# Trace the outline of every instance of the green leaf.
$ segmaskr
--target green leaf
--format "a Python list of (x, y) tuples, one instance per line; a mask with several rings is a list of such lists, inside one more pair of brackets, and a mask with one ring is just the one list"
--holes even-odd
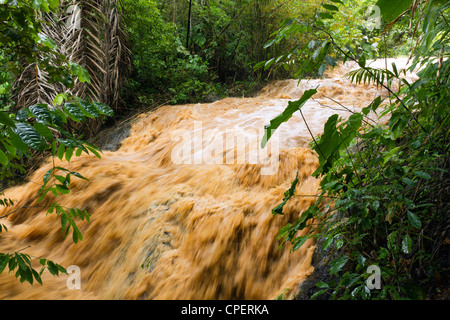
[(105, 104), (98, 102), (93, 102), (93, 104), (100, 112), (100, 113), (108, 116), (112, 116), (114, 115), (114, 111), (108, 106)]
[(50, 8), (52, 11), (56, 10), (60, 3), (60, 0), (47, 0), (48, 3)]
[(322, 4), (322, 6), (328, 10), (333, 11), (337, 11), (339, 10), (338, 7), (334, 6), (335, 5), (326, 4)]
[(322, 250), (324, 251), (328, 249), (333, 242), (334, 238), (332, 236), (328, 236), (327, 238), (326, 236), (324, 243), (323, 241)]
[(419, 177), (425, 179), (429, 180), (430, 178), (431, 180), (431, 176), (429, 174), (422, 171), (414, 171), (414, 174)]
[(57, 267), (54, 262), (53, 262), (49, 260), (46, 261), (47, 268), (52, 275), (57, 276), (59, 272)]
[(8, 264), (10, 259), (10, 255), (8, 254), (6, 254), (0, 253), (0, 273), (2, 273), (4, 269), (5, 269)]
[(329, 14), (331, 13), (324, 12), (320, 12), (319, 14), (318, 12), (319, 17), (323, 19), (332, 19), (334, 18), (333, 15)]
[(80, 108), (83, 113), (87, 116), (93, 118), (100, 117), (102, 114), (94, 105), (85, 101), (80, 101)]
[(398, 151), (400, 148), (401, 147), (396, 147), (392, 149), (384, 156), (383, 162), (383, 166), (385, 164), (395, 156), (398, 155)]
[(59, 159), (62, 160), (64, 156), (65, 151), (65, 147), (64, 144), (59, 144), (57, 151), (57, 154), (56, 154)]
[(48, 146), (47, 145), (40, 134), (32, 127), (27, 124), (23, 123), (16, 123), (16, 127), (15, 131), (16, 133), (25, 144), (29, 146), (29, 147), (38, 151), (42, 151), (46, 150)]
[(408, 220), (411, 225), (415, 228), (420, 230), (422, 225), (421, 224), (421, 220), (413, 213), (409, 211), (407, 211)]
[(329, 284), (326, 283), (322, 281), (320, 281), (316, 283), (315, 286), (319, 288), (324, 289), (329, 288)]
[(401, 112), (394, 112), (390, 120), (389, 121), (389, 126), (391, 130), (391, 136), (393, 140), (395, 140), (399, 137), (400, 137), (404, 129), (408, 123), (410, 118), (409, 116), (400, 111)]
[(261, 147), (264, 148), (270, 138), (278, 127), (283, 123), (289, 120), (292, 116), (294, 112), (299, 110), (305, 104), (307, 100), (311, 98), (318, 91), (315, 89), (310, 89), (305, 91), (300, 99), (296, 101), (289, 101), (288, 106), (283, 112), (283, 113), (278, 116), (270, 121), (270, 124), (265, 126), (265, 133), (261, 143)]
[(62, 105), (64, 101), (68, 99), (67, 95), (65, 93), (61, 93), (57, 95), (53, 101), (53, 105)]
[(70, 192), (69, 188), (67, 186), (56, 184), (55, 186), (57, 191), (60, 193), (65, 194), (69, 194)]
[(415, 186), (416, 182), (415, 181), (410, 179), (406, 177), (403, 177), (401, 180), (407, 185), (411, 187)]
[(83, 176), (79, 173), (77, 172), (70, 172), (70, 174), (75, 176), (79, 178), (84, 180), (89, 181), (88, 179)]
[(330, 275), (334, 275), (340, 271), (343, 268), (347, 262), (349, 258), (347, 255), (343, 255), (334, 260), (330, 263), (330, 268), (329, 273)]
[(9, 162), (8, 158), (4, 152), (0, 149), (0, 163), (4, 166), (6, 166)]
[(358, 60), (358, 64), (361, 68), (365, 68), (366, 62), (366, 58), (364, 54), (361, 54)]
[(42, 123), (38, 122), (36, 122), (33, 126), (34, 129), (42, 136), (49, 141), (53, 141), (54, 137), (52, 132), (47, 126)]
[(406, 234), (402, 241), (402, 251), (406, 254), (410, 254), (412, 251), (412, 245), (413, 245), (411, 237), (410, 238), (409, 234)]
[(89, 150), (90, 151), (99, 159), (101, 159), (101, 156), (99, 152), (98, 153), (98, 148), (89, 146), (86, 146)]
[(71, 70), (72, 74), (78, 77), (79, 81), (83, 83), (85, 82), (90, 83), (90, 79), (89, 74), (85, 68), (76, 63), (71, 63)]
[(42, 1), (43, 0), (33, 0), (32, 3), (33, 8), (37, 10), (40, 10), (41, 9)]
[(82, 66), (79, 74), (78, 77), (79, 78), (81, 82), (87, 82), (89, 84), (91, 83), (89, 74), (87, 70), (84, 68)]
[(317, 297), (326, 292), (327, 292), (328, 289), (324, 289), (320, 290), (315, 293), (311, 296), (311, 300), (313, 300)]
[(70, 147), (68, 147), (65, 152), (65, 157), (66, 161), (70, 162), (71, 159), (73, 155), (74, 148)]
[(15, 127), (15, 125), (14, 121), (10, 118), (8, 113), (4, 111), (0, 111), (0, 123), (4, 124), (11, 127)]
[(59, 271), (59, 272), (63, 273), (67, 275), (68, 274), (65, 268), (60, 265), (56, 263), (55, 264), (56, 266)]
[(413, 0), (378, 0), (376, 4), (376, 5), (380, 8), (381, 14), (386, 22), (391, 22), (407, 9), (408, 9), (411, 4), (412, 4)]
[[(61, 215), (61, 223), (62, 231), (65, 236), (67, 235), (66, 231), (67, 221), (68, 223), (68, 218), (67, 213), (66, 215), (65, 213)], [(67, 230), (68, 232), (68, 229)]]
[(294, 252), (300, 248), (309, 238), (309, 236), (305, 235), (306, 236), (301, 236), (294, 239), (293, 242), (293, 250)]
[(35, 280), (41, 285), (43, 284), (42, 281), (42, 280), (39, 274), (36, 270), (32, 269), (31, 270), (31, 271)]
[(282, 210), (284, 206), (291, 197), (294, 196), (295, 189), (298, 182), (298, 173), (297, 171), (296, 177), (292, 183), (291, 186), (284, 194), (283, 202), (277, 206), (277, 207), (272, 210), (272, 214), (274, 215), (279, 214), (279, 215), (283, 215), (283, 214)]
[(340, 238), (336, 240), (336, 248), (337, 250), (341, 248), (342, 248), (342, 247), (344, 244), (344, 240), (341, 238)]
[(32, 106), (28, 108), (30, 110), (31, 114), (35, 116), (37, 121), (44, 124), (48, 124), (48, 123), (52, 122), (52, 117), (49, 110), (47, 109), (47, 105), (45, 104), (38, 104)]
[(73, 103), (66, 103), (64, 108), (68, 114), (71, 119), (77, 122), (84, 121), (85, 119), (84, 115), (80, 109), (79, 106)]

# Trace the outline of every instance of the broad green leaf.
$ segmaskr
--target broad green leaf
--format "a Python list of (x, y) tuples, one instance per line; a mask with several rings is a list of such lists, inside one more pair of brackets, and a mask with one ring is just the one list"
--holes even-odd
[(390, 120), (389, 121), (389, 126), (391, 130), (391, 136), (393, 140), (395, 140), (399, 137), (400, 137), (403, 131), (403, 130), (409, 122), (410, 116), (401, 111), (399, 112), (394, 112)]
[(61, 93), (57, 95), (53, 101), (53, 105), (62, 105), (64, 101), (68, 99), (67, 95), (65, 93)]
[(35, 280), (41, 285), (42, 285), (42, 280), (39, 274), (36, 270), (32, 269), (31, 270), (31, 271), (33, 275)]
[(55, 263), (49, 260), (46, 261), (47, 268), (52, 275), (57, 276), (59, 272), (57, 267), (56, 267)]
[(8, 113), (4, 111), (0, 111), (0, 123), (4, 124), (11, 127), (15, 127), (15, 125), (14, 121), (10, 118)]
[(86, 83), (90, 84), (90, 77), (88, 71), (84, 68), (82, 66), (78, 75), (78, 77), (81, 82), (88, 82)]
[(48, 3), (50, 8), (52, 11), (56, 10), (60, 3), (60, 0), (47, 0)]
[(8, 254), (6, 254), (0, 253), (0, 273), (2, 273), (4, 269), (5, 269), (8, 264), (10, 259), (10, 255)]
[(57, 154), (56, 154), (59, 159), (62, 160), (65, 152), (65, 146), (63, 144), (59, 144), (57, 151)]
[(318, 12), (319, 17), (323, 19), (332, 19), (334, 18), (333, 15), (329, 14), (331, 13), (324, 12), (320, 12), (319, 14)]
[(272, 214), (277, 215), (275, 214), (283, 215), (283, 214), (282, 210), (284, 206), (291, 197), (294, 196), (296, 186), (298, 182), (298, 173), (297, 171), (296, 177), (292, 183), (291, 186), (284, 194), (283, 202), (276, 207), (272, 210)]
[(415, 186), (416, 182), (413, 180), (406, 177), (403, 177), (401, 180), (407, 185), (412, 187)]
[(65, 213), (61, 215), (61, 225), (63, 234), (66, 235), (66, 228), (68, 220), (68, 218), (67, 213), (66, 215)]
[(431, 176), (427, 173), (422, 171), (416, 170), (418, 171), (414, 171), (414, 174), (419, 177), (425, 179), (429, 180), (430, 178), (431, 180)]
[(23, 123), (16, 123), (16, 127), (15, 131), (16, 133), (25, 144), (29, 146), (29, 147), (38, 151), (43, 151), (47, 149), (47, 145), (40, 134), (34, 128), (27, 124)]
[(349, 258), (347, 255), (343, 255), (334, 260), (330, 263), (330, 269), (329, 271), (330, 275), (333, 275), (337, 273), (344, 267), (347, 262)]
[(80, 108), (83, 113), (87, 116), (93, 118), (100, 117), (102, 114), (94, 105), (85, 101), (80, 101)]
[(330, 4), (322, 4), (322, 6), (328, 10), (333, 11), (337, 11), (339, 10), (338, 7), (335, 6)]
[(378, 0), (376, 4), (380, 9), (382, 17), (383, 17), (385, 21), (389, 23), (399, 16), (402, 13), (409, 8), (410, 5), (412, 4), (413, 0)]
[(7, 165), (9, 161), (8, 158), (4, 152), (0, 149), (0, 163), (4, 166), (6, 166)]
[(84, 115), (80, 109), (79, 106), (73, 103), (65, 103), (64, 109), (65, 109), (71, 119), (77, 122), (83, 121), (85, 120), (85, 116)]
[(54, 139), (54, 137), (52, 131), (45, 125), (39, 122), (36, 122), (33, 126), (34, 129), (42, 136), (49, 141), (53, 141)]
[[(38, 35), (39, 39), (38, 43), (39, 43), (45, 46), (50, 49), (56, 49), (57, 47), (57, 45), (55, 41), (46, 35), (42, 33), (39, 33)], [(48, 12), (48, 6), (46, 11), (45, 9), (46, 12)], [(45, 3), (45, 0), (42, 2)]]
[(110, 107), (103, 103), (97, 102), (93, 102), (93, 105), (103, 114), (109, 116), (113, 116), (114, 114), (114, 112)]
[(410, 254), (412, 251), (412, 247), (413, 245), (411, 237), (410, 238), (409, 234), (406, 234), (402, 241), (402, 251), (406, 254)]
[(320, 281), (316, 283), (315, 286), (322, 289), (329, 288), (329, 284), (326, 283), (322, 281)]
[(261, 147), (264, 148), (270, 138), (278, 127), (283, 123), (287, 121), (292, 117), (293, 113), (299, 110), (305, 104), (307, 100), (311, 98), (318, 91), (315, 89), (310, 89), (305, 91), (300, 99), (296, 101), (289, 101), (288, 106), (283, 112), (283, 113), (278, 116), (270, 121), (270, 124), (265, 126), (265, 133), (261, 143)]
[(300, 248), (309, 238), (306, 234), (305, 236), (300, 236), (293, 240), (293, 249), (292, 249), (294, 252)]
[(70, 174), (76, 176), (76, 177), (84, 180), (89, 181), (89, 180), (80, 174), (81, 173), (75, 172), (70, 172)]
[(52, 122), (52, 118), (50, 112), (45, 104), (38, 104), (36, 105), (30, 106), (29, 109), (32, 115), (34, 115), (37, 121), (44, 124), (48, 124), (48, 123)]
[(74, 148), (70, 147), (69, 147), (66, 149), (65, 156), (66, 161), (70, 162), (71, 159), (73, 155)]
[(383, 162), (383, 166), (385, 164), (397, 155), (398, 155), (398, 150), (399, 152), (400, 147), (396, 147), (392, 149), (384, 156)]
[(43, 0), (32, 0), (32, 5), (34, 9), (39, 10), (41, 9), (41, 7)]
[(20, 109), (16, 114), (15, 120), (18, 121), (22, 122), (28, 119), (29, 115), (29, 113), (27, 109)]
[(417, 229), (421, 229), (421, 220), (413, 213), (409, 211), (407, 211), (408, 220), (411, 225), (415, 228)]
[(70, 192), (69, 188), (67, 186), (56, 184), (55, 186), (57, 191), (60, 193), (65, 194), (69, 194)]
[(324, 250), (324, 251), (328, 249), (333, 242), (334, 238), (332, 236), (328, 236), (327, 238), (326, 236), (324, 243), (323, 241), (322, 250)]

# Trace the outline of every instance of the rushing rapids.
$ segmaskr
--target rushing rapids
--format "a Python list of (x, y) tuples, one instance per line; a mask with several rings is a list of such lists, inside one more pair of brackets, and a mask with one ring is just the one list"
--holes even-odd
[[(11, 208), (1, 208), (0, 216), (24, 207), (2, 221), (9, 229), (0, 237), (0, 252), (10, 252), (22, 249), (33, 257), (37, 268), (41, 257), (50, 259), (66, 267), (72, 265), (80, 267), (81, 289), (68, 289), (66, 274), (56, 278), (46, 272), (42, 275), (43, 285), (21, 283), (6, 269), (0, 276), (0, 299), (273, 299), (285, 291), (285, 297), (292, 297), (298, 284), (313, 271), (311, 260), (315, 244), (310, 240), (299, 250), (293, 253), (288, 245), (280, 249), (276, 237), (280, 228), (293, 220), (313, 202), (319, 182), (310, 176), (318, 164), (317, 155), (307, 148), (312, 135), (320, 133), (327, 118), (336, 112), (345, 117), (365, 106), (382, 92), (373, 85), (354, 85), (341, 77), (355, 65), (347, 64), (334, 69), (322, 79), (277, 81), (267, 86), (255, 98), (227, 98), (213, 103), (162, 107), (139, 116), (133, 123), (130, 135), (116, 152), (103, 151), (102, 160), (86, 155), (56, 164), (82, 174), (90, 180), (72, 179), (70, 194), (55, 198), (50, 194), (38, 207), (34, 201), (44, 175), (52, 166), (51, 159), (29, 177), (29, 183), (4, 191), (16, 204)], [(53, 200), (65, 207), (85, 209), (92, 215), (89, 223), (76, 220), (84, 239), (75, 245), (70, 236), (64, 239), (59, 219), (53, 214), (46, 215), (46, 208)], [(305, 90), (317, 87), (319, 91), (302, 109), (306, 123), (298, 112), (286, 123), (282, 124), (264, 150), (259, 147), (265, 125), (284, 110), (289, 100), (298, 99)], [(298, 170), (299, 178), (296, 194), (305, 196), (292, 198), (285, 207), (285, 216), (273, 216), (271, 211), (281, 200)]]

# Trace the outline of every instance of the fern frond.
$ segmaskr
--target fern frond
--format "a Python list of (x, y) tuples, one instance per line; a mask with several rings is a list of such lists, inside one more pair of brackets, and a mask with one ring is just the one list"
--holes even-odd
[(390, 87), (394, 78), (399, 78), (399, 74), (395, 74), (391, 71), (386, 69), (380, 69), (365, 67), (366, 68), (361, 68), (351, 71), (343, 76), (348, 79), (352, 82), (358, 84), (364, 83), (365, 84), (374, 84), (378, 87), (381, 87), (383, 85)]

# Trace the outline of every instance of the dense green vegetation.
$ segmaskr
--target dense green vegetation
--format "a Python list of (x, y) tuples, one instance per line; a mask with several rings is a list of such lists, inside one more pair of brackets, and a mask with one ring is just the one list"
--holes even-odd
[[(347, 76), (355, 83), (373, 83), (389, 93), (389, 99), (377, 98), (363, 110), (342, 121), (336, 114), (329, 118), (320, 137), (312, 137), (311, 147), (319, 156), (320, 166), (314, 175), (321, 178), (321, 192), (316, 203), (280, 231), (279, 238), (283, 243), (291, 242), (295, 251), (309, 238), (322, 238), (324, 250), (334, 250), (339, 256), (330, 265), (328, 278), (318, 283), (313, 298), (354, 299), (413, 299), (436, 298), (447, 289), (448, 271), (449, 113), (449, 3), (445, 1), (356, 0), (305, 1), (261, 0), (211, 0), (189, 1), (140, 0), (104, 1), (111, 8), (120, 10), (120, 28), (108, 29), (111, 17), (94, 23), (115, 36), (110, 39), (98, 34), (86, 36), (82, 44), (64, 53), (52, 21), (53, 15), (63, 17), (68, 5), (77, 1), (41, 0), (0, 0), (0, 154), (2, 189), (23, 180), (38, 157), (45, 155), (68, 160), (85, 152), (100, 156), (99, 150), (82, 136), (86, 123), (103, 123), (114, 111), (107, 105), (113, 102), (116, 115), (123, 116), (166, 103), (176, 104), (209, 101), (223, 97), (248, 95), (271, 79), (317, 77), (340, 61), (356, 61), (360, 68)], [(0, 253), (0, 272), (11, 270), (21, 282), (41, 282), (40, 274), (46, 269), (54, 275), (66, 269), (42, 257), (40, 272), (31, 267), (31, 257), (18, 248), (16, 252)], [(41, 71), (45, 89), (51, 84), (51, 101), (38, 100), (20, 105), (17, 94), (21, 77), (30, 65)], [(70, 179), (87, 179), (78, 173), (54, 166), (46, 174), (37, 198), (42, 199), (49, 192), (57, 195), (70, 193)], [(47, 212), (58, 214), (62, 231), (67, 237), (71, 229), (74, 243), (83, 239), (74, 220), (89, 219), (89, 212), (50, 203)], [(419, 79), (411, 84), (394, 64), (389, 69), (372, 69), (365, 62), (370, 59), (396, 56), (411, 55), (411, 71), (420, 66)], [(307, 90), (300, 100), (289, 103), (288, 109), (268, 125), (266, 138), (304, 104), (317, 90)], [(368, 290), (366, 281), (370, 275), (366, 270), (373, 264), (381, 269), (382, 287), (377, 290)], [(112, 61), (110, 71), (97, 68), (95, 45), (108, 48), (100, 56), (107, 60), (103, 66)], [(389, 117), (388, 125), (375, 125), (365, 120), (370, 111)], [(273, 209), (273, 214), (283, 214), (283, 207), (295, 193), (296, 179), (280, 205)], [(71, 61), (68, 54), (80, 50), (90, 59)], [(314, 221), (312, 233), (298, 238), (297, 232), (309, 226)], [(382, 17), (377, 27), (376, 12), (367, 8), (378, 4)], [(118, 81), (109, 81), (114, 87), (103, 86), (100, 76)], [(0, 205), (11, 206), (11, 200), (1, 198)], [(99, 95), (85, 88), (106, 90)], [(8, 230), (0, 222), (0, 233)], [(110, 48), (105, 43), (121, 44)], [(79, 29), (72, 22), (71, 31)]]
[[(322, 237), (322, 250), (338, 251), (337, 258), (330, 263), (328, 279), (318, 282), (312, 298), (353, 299), (415, 299), (436, 298), (448, 291), (448, 231), (449, 213), (448, 192), (450, 108), (449, 99), (449, 67), (448, 56), (449, 30), (448, 17), (450, 3), (443, 1), (431, 1), (410, 7), (412, 0), (406, 6), (396, 5), (380, 0), (378, 4), (385, 19), (389, 24), (380, 31), (395, 27), (397, 17), (407, 18), (417, 32), (421, 31), (421, 36), (415, 39), (410, 70), (420, 67), (419, 79), (413, 83), (407, 82), (405, 70), (398, 70), (394, 63), (391, 70), (370, 68), (365, 64), (369, 53), (349, 44), (342, 45), (335, 40), (335, 32), (320, 19), (308, 21), (305, 27), (328, 35), (301, 68), (308, 71), (321, 66), (333, 49), (344, 60), (358, 61), (360, 69), (347, 75), (355, 83), (373, 83), (389, 92), (389, 99), (377, 98), (360, 112), (354, 113), (345, 121), (334, 115), (329, 118), (320, 137), (313, 137), (312, 147), (319, 156), (319, 167), (313, 175), (321, 178), (321, 192), (318, 200), (295, 221), (280, 230), (279, 238), (292, 243), (294, 252), (309, 238)], [(306, 100), (315, 93), (314, 89), (306, 92), (299, 101), (291, 102), (289, 108), (266, 128), (268, 133), (275, 129), (295, 111), (299, 111)], [(377, 290), (368, 289), (369, 266), (378, 266), (382, 284)], [(364, 120), (370, 111), (390, 117), (387, 125), (374, 124)], [(296, 179), (280, 205), (273, 209), (273, 214), (283, 214), (283, 207), (289, 199), (295, 196)], [(339, 7), (324, 7), (325, 11), (320, 17), (333, 21)], [(308, 228), (311, 221), (316, 221), (309, 235), (296, 237), (297, 231)]]
[[(42, 26), (44, 22), (37, 13), (49, 13), (57, 10), (60, 1), (2, 1), (0, 8), (0, 51), (2, 55), (2, 104), (0, 112), (0, 158), (1, 168), (0, 177), (4, 188), (14, 182), (20, 182), (30, 168), (30, 164), (41, 154), (48, 154), (55, 158), (70, 160), (74, 156), (80, 156), (83, 152), (88, 154), (92, 153), (100, 158), (100, 150), (93, 145), (76, 137), (71, 131), (70, 122), (78, 123), (90, 118), (97, 118), (103, 115), (111, 116), (113, 112), (110, 107), (100, 102), (90, 102), (62, 91), (55, 98), (52, 104), (38, 103), (25, 107), (14, 113), (10, 108), (13, 103), (10, 92), (4, 90), (10, 89), (15, 76), (20, 75), (26, 66), (32, 65), (46, 73), (50, 83), (60, 83), (63, 89), (73, 88), (75, 80), (90, 83), (89, 73), (81, 66), (69, 60), (58, 52), (55, 42), (42, 33)], [(46, 270), (55, 275), (67, 272), (62, 266), (43, 257), (38, 258), (42, 269), (38, 272), (31, 264), (32, 257), (23, 252), (24, 248), (18, 248), (15, 252), (0, 252), (0, 273), (7, 269), (15, 275), (22, 282), (26, 281), (31, 284), (35, 281), (42, 284), (41, 275)], [(72, 178), (87, 179), (80, 174), (58, 166), (54, 166), (45, 174), (42, 185), (36, 197), (38, 204), (42, 201), (47, 193), (51, 193), (56, 197), (70, 192), (70, 182)], [(72, 238), (75, 243), (83, 239), (74, 219), (89, 220), (90, 215), (85, 211), (77, 208), (64, 208), (55, 201), (46, 206), (49, 214), (55, 213), (61, 220), (61, 230), (66, 237), (72, 229)], [(7, 207), (14, 205), (13, 201), (1, 195), (0, 205)], [(27, 206), (25, 205), (0, 217), (1, 220), (16, 213)], [(7, 231), (7, 227), (0, 223), (0, 233)]]

